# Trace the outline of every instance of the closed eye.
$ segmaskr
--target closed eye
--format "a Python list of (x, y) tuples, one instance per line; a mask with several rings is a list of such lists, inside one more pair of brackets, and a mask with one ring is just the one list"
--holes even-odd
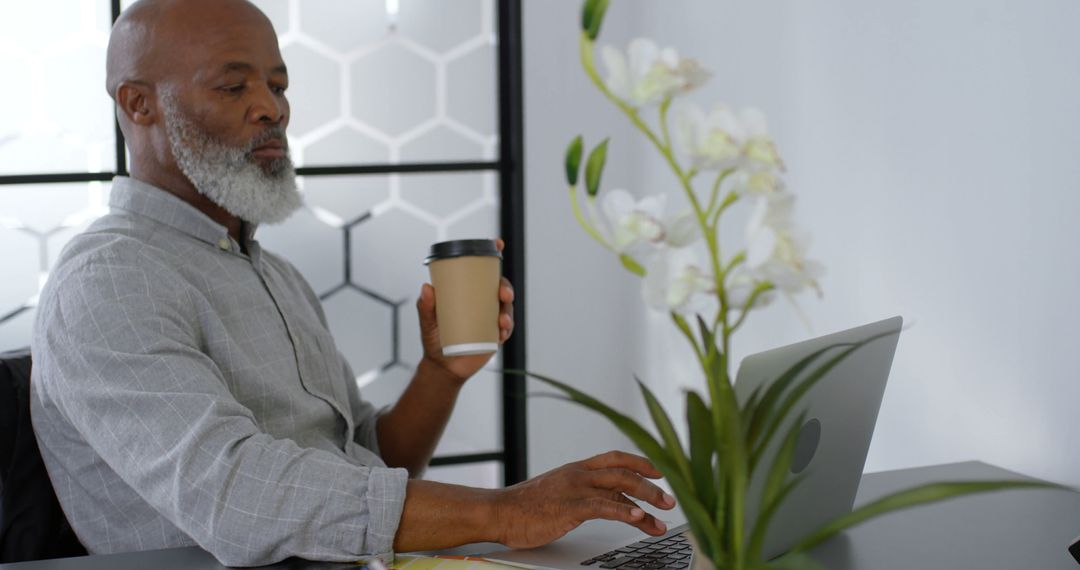
[(221, 91), (232, 94), (239, 94), (244, 90), (245, 86), (244, 84), (236, 84), (234, 85), (230, 85), (219, 88)]

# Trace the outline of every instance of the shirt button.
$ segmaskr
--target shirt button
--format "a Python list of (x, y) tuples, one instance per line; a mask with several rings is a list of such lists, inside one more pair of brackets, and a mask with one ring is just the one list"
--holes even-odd
[(218, 247), (223, 250), (229, 250), (230, 248), (230, 242), (227, 238), (223, 238), (218, 241)]

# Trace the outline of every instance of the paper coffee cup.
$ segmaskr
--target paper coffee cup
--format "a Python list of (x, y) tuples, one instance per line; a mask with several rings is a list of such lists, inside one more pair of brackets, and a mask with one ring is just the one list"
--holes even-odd
[(494, 240), (482, 239), (448, 241), (433, 244), (426, 260), (436, 297), (436, 313), (443, 355), (450, 356), (491, 353), (498, 350), (499, 332), (499, 306), (498, 291), (501, 280), (501, 255)]

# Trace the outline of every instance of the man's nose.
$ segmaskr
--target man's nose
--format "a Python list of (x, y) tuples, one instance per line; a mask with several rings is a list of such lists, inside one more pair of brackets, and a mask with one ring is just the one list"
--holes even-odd
[(283, 95), (278, 95), (267, 86), (259, 90), (258, 94), (249, 111), (249, 117), (253, 122), (264, 123), (281, 123), (285, 118), (288, 111), (288, 105)]

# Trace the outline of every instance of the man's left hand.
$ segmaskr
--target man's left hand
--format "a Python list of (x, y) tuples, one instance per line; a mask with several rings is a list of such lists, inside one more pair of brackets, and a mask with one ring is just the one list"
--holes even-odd
[[(481, 354), (446, 357), (442, 353), (435, 308), (436, 301), (434, 288), (426, 282), (422, 287), (417, 306), (420, 323), (420, 330), (424, 353), (423, 359), (437, 369), (446, 373), (455, 380), (462, 383), (481, 369), (491, 358), (493, 354)], [(513, 304), (515, 296), (512, 284), (503, 276), (498, 293), (500, 305), (500, 312), (498, 321), (500, 346), (510, 338), (514, 328), (513, 311)], [(505, 244), (503, 240), (497, 239), (496, 244), (500, 252), (504, 249)]]

